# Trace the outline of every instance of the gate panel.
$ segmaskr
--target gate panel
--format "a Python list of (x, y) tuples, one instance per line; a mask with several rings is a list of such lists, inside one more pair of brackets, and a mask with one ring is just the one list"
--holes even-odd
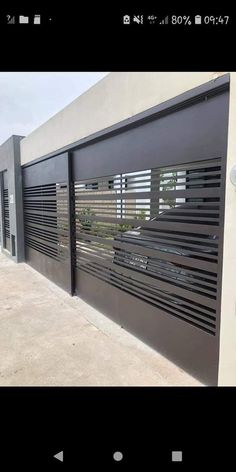
[(9, 204), (9, 199), (8, 182), (8, 178), (7, 171), (4, 171), (3, 174), (3, 248), (4, 248), (10, 252), (11, 249), (10, 244), (10, 225)]
[(24, 182), (24, 215), (25, 237), (26, 261), (34, 268), (66, 290), (71, 292), (71, 251), (69, 241), (69, 207), (68, 154), (63, 154), (52, 159), (38, 163), (29, 167), (24, 168), (23, 174)]
[(136, 125), (128, 129), (86, 146), (74, 152), (74, 160), (73, 164), (75, 179), (90, 179), (92, 170), (94, 177), (116, 174), (160, 166), (170, 166), (176, 163), (181, 164), (225, 156), (227, 139), (228, 104), (229, 94), (226, 92), (213, 97), (203, 97), (201, 101), (175, 111), (162, 113), (159, 118), (147, 121), (140, 126)]
[(103, 140), (76, 151), (73, 157), (76, 228), (76, 251), (75, 284), (77, 294), (189, 371), (208, 384), (217, 384), (219, 337), (222, 245), (226, 147), (227, 142), (228, 93), (224, 93), (170, 115)]

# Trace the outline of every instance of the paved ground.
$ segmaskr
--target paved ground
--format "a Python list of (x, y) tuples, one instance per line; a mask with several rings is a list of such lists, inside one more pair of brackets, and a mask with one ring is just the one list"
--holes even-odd
[(169, 386), (173, 385), (181, 386), (200, 385), (197, 381), (160, 355), (85, 303), (77, 297), (72, 298), (42, 276), (25, 264), (16, 264), (4, 256), (0, 254), (0, 385), (17, 386), (44, 386), (48, 385), (83, 386), (148, 386)]

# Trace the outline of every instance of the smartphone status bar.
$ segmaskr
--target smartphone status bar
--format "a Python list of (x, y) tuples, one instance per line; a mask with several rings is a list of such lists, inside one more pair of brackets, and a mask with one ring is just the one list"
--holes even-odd
[(159, 16), (155, 14), (146, 15), (140, 14), (124, 14), (121, 20), (124, 25), (161, 25), (171, 25), (176, 26), (180, 25), (184, 26), (201, 25), (218, 25), (225, 26), (230, 23), (230, 15), (208, 15), (202, 16), (198, 14), (196, 15), (173, 15)]

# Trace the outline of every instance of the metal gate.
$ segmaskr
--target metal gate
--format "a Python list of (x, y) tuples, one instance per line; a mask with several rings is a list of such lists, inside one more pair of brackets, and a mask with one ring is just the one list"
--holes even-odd
[(3, 248), (10, 252), (11, 247), (10, 246), (10, 228), (9, 207), (9, 201), (8, 180), (8, 176), (7, 171), (3, 171), (2, 174), (2, 182), (3, 186), (2, 197), (2, 215), (3, 233), (2, 231), (3, 237)]
[(177, 98), (157, 107), (155, 112), (145, 113), (114, 128), (82, 141), (65, 153), (23, 166), (26, 259), (28, 263), (66, 290), (79, 296), (200, 379), (208, 385), (217, 385), (218, 366), (224, 208), (224, 200), (229, 94), (226, 84), (218, 87), (201, 87), (196, 91), (187, 93), (187, 99)]
[(73, 164), (76, 228), (75, 290), (78, 295), (208, 384), (217, 384), (219, 337), (221, 276), (225, 167), (227, 135), (228, 92), (207, 96), (169, 113), (160, 114), (156, 119), (146, 121), (138, 126), (130, 127), (84, 147), (73, 153)]
[(70, 233), (69, 229), (70, 223), (69, 212), (70, 202), (70, 194), (69, 173), (68, 154), (66, 153), (51, 159), (37, 163), (23, 169), (24, 195), (24, 211), (25, 245), (26, 261), (34, 268), (56, 283), (64, 289), (71, 292), (72, 283), (71, 274), (71, 254)]

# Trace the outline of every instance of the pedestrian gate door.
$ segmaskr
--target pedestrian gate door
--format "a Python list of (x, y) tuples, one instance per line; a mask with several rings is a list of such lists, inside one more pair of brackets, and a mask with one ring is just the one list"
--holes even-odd
[(36, 269), (52, 280), (67, 291), (71, 291), (71, 270), (70, 247), (69, 220), (69, 187), (68, 154), (66, 153), (46, 161), (40, 162), (28, 167), (23, 170), (24, 190), (24, 213), (25, 235), (25, 245), (26, 261)]
[[(151, 118), (143, 116), (141, 120), (88, 142), (71, 151), (69, 158), (71, 169), (71, 186), (68, 168), (68, 155), (62, 155), (25, 168), (25, 226), (27, 255), (29, 263), (69, 290), (73, 289), (76, 294), (208, 384), (216, 384), (218, 366), (222, 251), (226, 148), (227, 142), (228, 90), (220, 90), (199, 95), (193, 100), (163, 109)], [(58, 179), (55, 175), (57, 166), (61, 173)]]

